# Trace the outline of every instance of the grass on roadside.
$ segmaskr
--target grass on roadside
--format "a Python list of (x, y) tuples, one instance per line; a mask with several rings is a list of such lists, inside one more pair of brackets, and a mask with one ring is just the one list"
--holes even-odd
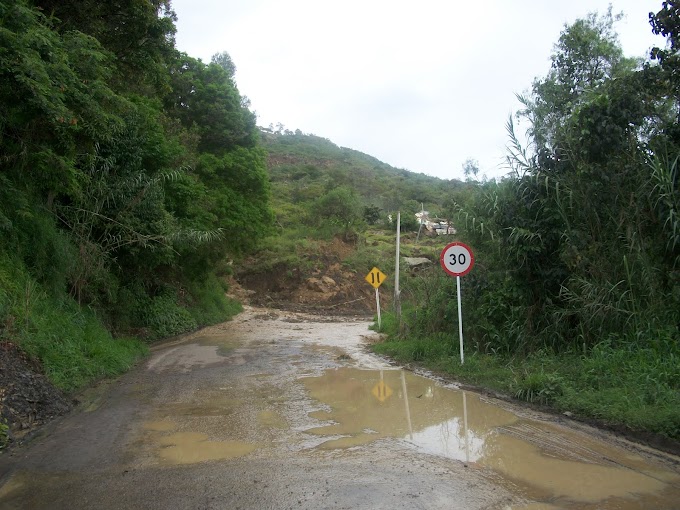
[(26, 321), (16, 338), (19, 346), (31, 356), (41, 361), (46, 374), (54, 385), (65, 391), (72, 391), (82, 387), (96, 379), (118, 375), (128, 370), (139, 359), (147, 353), (148, 347), (136, 338), (113, 338), (93, 313), (69, 301), (58, 301), (41, 295), (37, 300), (32, 314)]
[(637, 347), (632, 343), (626, 345), (602, 342), (586, 355), (574, 353), (555, 354), (543, 351), (527, 356), (511, 357), (474, 352), (466, 353), (464, 365), (460, 364), (457, 335), (452, 334), (421, 339), (393, 337), (389, 340), (372, 346), (375, 352), (391, 357), (401, 362), (416, 362), (435, 371), (446, 373), (459, 381), (495, 390), (525, 401), (545, 405), (559, 412), (568, 411), (579, 417), (597, 419), (609, 424), (658, 434), (680, 441), (680, 348), (669, 343), (662, 349)]
[(48, 296), (47, 292), (31, 278), (22, 263), (8, 257), (0, 257), (0, 340), (12, 340), (32, 357), (39, 360), (50, 381), (62, 390), (73, 391), (99, 378), (117, 375), (128, 369), (149, 350), (143, 342), (133, 338), (113, 338), (93, 311), (88, 308), (78, 306), (76, 302), (66, 296), (61, 299)]

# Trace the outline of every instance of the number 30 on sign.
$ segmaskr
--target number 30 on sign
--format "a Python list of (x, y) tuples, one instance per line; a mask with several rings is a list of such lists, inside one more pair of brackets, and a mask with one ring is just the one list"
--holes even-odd
[(453, 276), (463, 276), (472, 270), (474, 263), (474, 257), (471, 249), (463, 243), (455, 242), (447, 245), (440, 254), (440, 262), (445, 272)]

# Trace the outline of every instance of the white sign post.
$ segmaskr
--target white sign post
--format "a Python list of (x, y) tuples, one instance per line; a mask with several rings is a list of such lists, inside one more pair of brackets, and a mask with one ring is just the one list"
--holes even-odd
[(447, 245), (440, 254), (440, 263), (445, 272), (457, 278), (457, 291), (459, 332), (460, 350), (461, 364), (464, 364), (463, 335), (462, 318), (461, 295), (460, 277), (470, 272), (474, 265), (474, 256), (470, 248), (465, 244), (458, 242), (454, 242)]

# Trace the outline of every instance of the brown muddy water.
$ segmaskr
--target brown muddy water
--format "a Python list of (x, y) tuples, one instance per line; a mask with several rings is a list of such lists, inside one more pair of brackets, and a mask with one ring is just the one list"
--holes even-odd
[[(163, 407), (164, 416), (176, 416), (184, 428), (170, 421), (145, 424), (164, 464), (181, 464), (214, 459), (228, 459), (284, 446), (294, 451), (354, 452), (375, 444), (391, 448), (392, 443), (421, 455), (453, 460), (479, 472), (493, 473), (493, 479), (525, 500), (541, 503), (504, 508), (621, 509), (680, 509), (680, 474), (670, 466), (676, 459), (657, 461), (623, 442), (619, 444), (562, 424), (553, 415), (537, 419), (480, 396), (411, 372), (395, 369), (364, 349), (360, 338), (366, 332), (363, 323), (332, 324), (272, 320), (258, 326), (261, 335), (268, 326), (270, 343), (258, 344), (259, 355), (271, 360), (269, 366), (249, 376), (246, 391), (230, 387), (210, 391), (199, 403), (174, 409), (172, 405)], [(243, 348), (243, 339), (251, 333), (250, 329), (193, 338), (193, 344), (172, 348), (153, 358), (148, 365), (149, 370), (187, 372), (227, 360), (231, 366), (252, 366), (253, 360)], [(219, 426), (232, 430), (232, 437), (215, 440), (221, 434), (204, 426), (206, 434), (188, 433), (197, 426), (186, 427), (187, 416), (193, 421), (219, 416)], [(291, 395), (290, 388), (301, 385), (300, 392)]]
[(598, 441), (584, 433), (553, 423), (522, 418), (487, 401), (477, 394), (443, 386), (430, 379), (399, 370), (362, 370), (351, 367), (326, 371), (322, 376), (304, 378), (303, 382), (311, 397), (323, 405), (310, 415), (326, 424), (306, 431), (327, 439), (318, 446), (324, 449), (353, 448), (383, 438), (396, 438), (419, 452), (458, 460), (473, 468), (494, 470), (529, 499), (547, 503), (524, 508), (636, 509), (680, 508), (680, 475), (661, 466), (650, 466), (649, 461), (623, 448)]

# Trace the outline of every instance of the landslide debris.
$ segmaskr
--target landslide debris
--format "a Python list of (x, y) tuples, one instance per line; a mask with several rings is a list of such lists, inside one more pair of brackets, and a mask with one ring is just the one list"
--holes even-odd
[(68, 412), (73, 406), (72, 402), (58, 389), (49, 382), (38, 363), (31, 359), (14, 343), (4, 340), (0, 345), (0, 425), (8, 425), (8, 437), (3, 439), (4, 434), (0, 435), (0, 445), (6, 438), (11, 443), (18, 440), (35, 428), (46, 423), (52, 419)]
[(318, 314), (351, 315), (371, 317), (375, 310), (374, 289), (364, 281), (364, 274), (360, 274), (343, 264), (343, 260), (356, 249), (353, 244), (335, 238), (317, 253), (305, 255), (309, 266), (302, 265), (291, 267), (284, 262), (264, 270), (262, 261), (255, 259), (245, 262), (236, 275), (236, 280), (249, 294), (249, 301), (254, 305), (290, 311)]

